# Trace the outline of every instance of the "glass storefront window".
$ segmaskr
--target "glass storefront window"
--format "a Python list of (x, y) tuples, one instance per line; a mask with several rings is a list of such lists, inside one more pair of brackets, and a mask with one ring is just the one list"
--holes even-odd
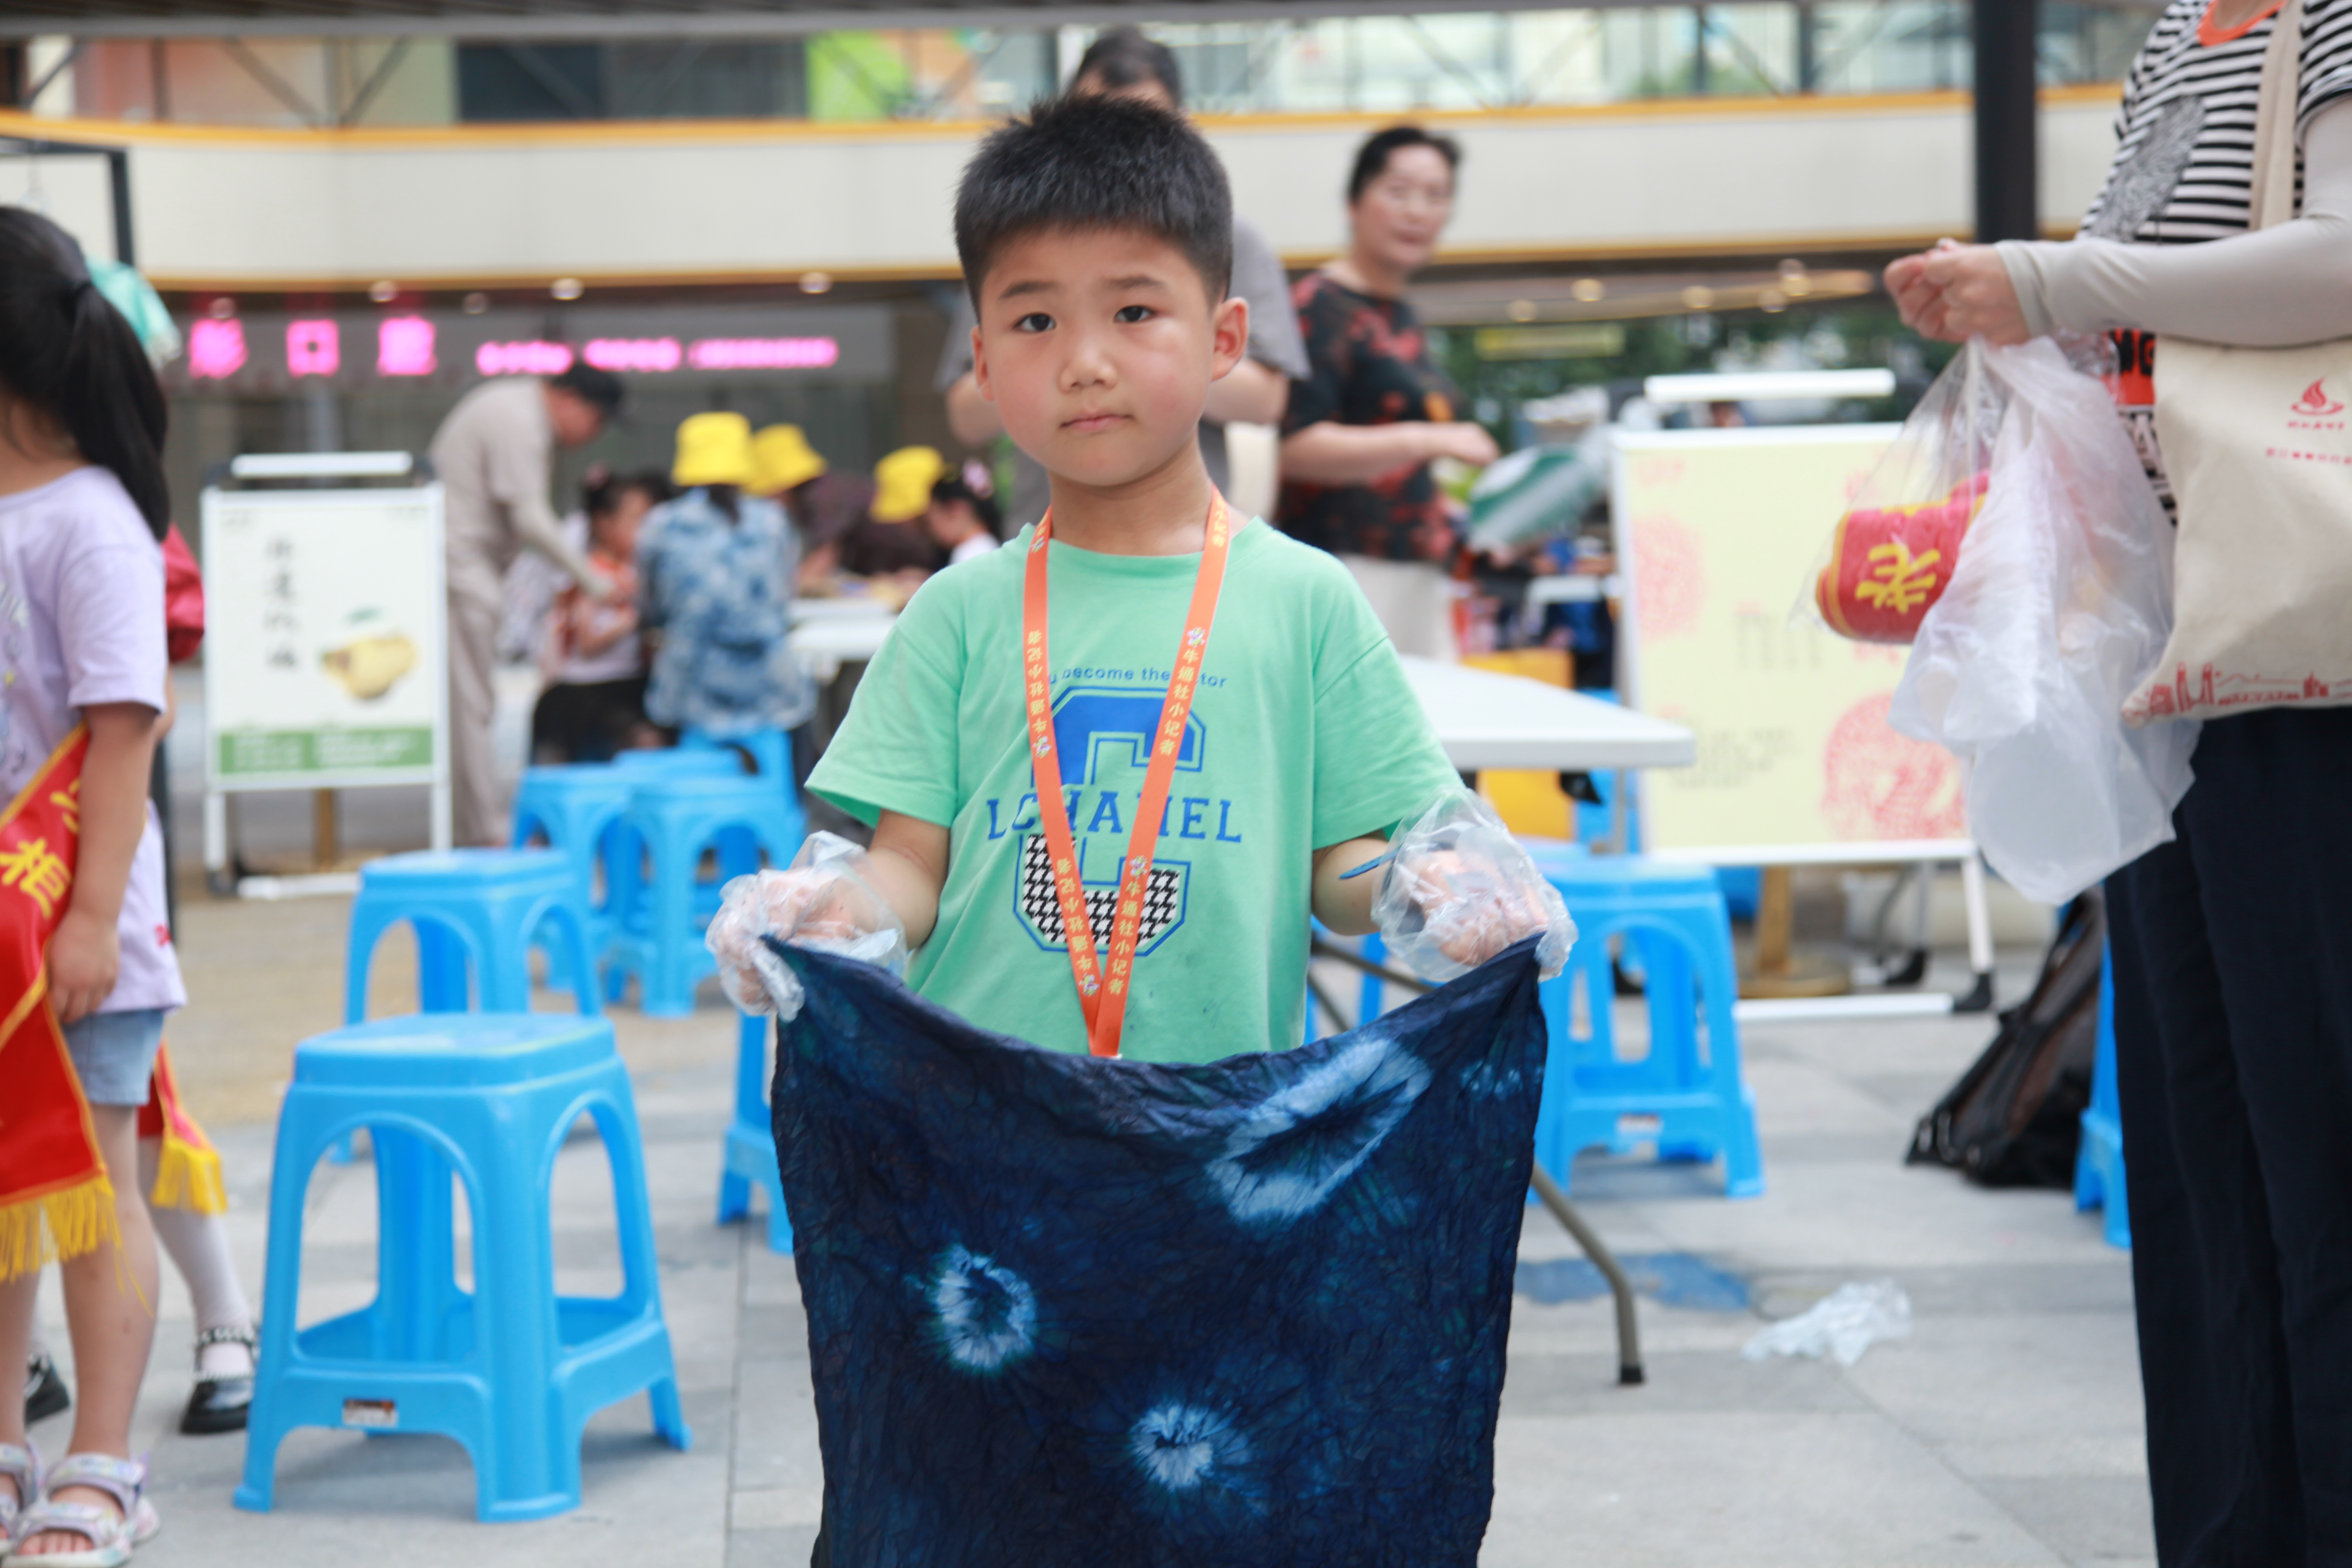
[[(427, 37), (321, 40), (87, 40), (33, 109), (37, 113), (121, 120), (316, 127), (690, 118), (786, 119), (852, 123), (896, 120), (971, 120), (1005, 113), (1054, 89), (1071, 40), (1051, 29), (936, 28), (824, 32), (803, 37), (617, 41), (453, 42)], [(1147, 30), (1177, 51), (1195, 110), (1206, 113), (1401, 112), (1697, 97), (1908, 92), (1965, 88), (1971, 71), (1968, 0), (1745, 0), (1741, 3), (1150, 24)], [(2044, 0), (2041, 26), (2042, 78), (2047, 86), (2117, 81), (2159, 9), (2158, 0)]]

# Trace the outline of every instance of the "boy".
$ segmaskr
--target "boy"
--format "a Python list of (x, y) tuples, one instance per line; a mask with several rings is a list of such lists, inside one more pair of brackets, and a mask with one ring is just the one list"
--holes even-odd
[[(795, 870), (736, 883), (710, 935), (732, 996), (761, 1010), (794, 1008), (791, 977), (756, 941), (762, 931), (877, 957), (905, 939), (914, 989), (975, 1024), (1061, 1051), (1202, 1063), (1299, 1042), (1310, 911), (1336, 931), (1371, 931), (1375, 914), (1457, 973), (1546, 928), (1549, 967), (1565, 959), (1566, 912), (1507, 838), (1487, 846), (1459, 800), (1460, 789), (1371, 611), (1337, 560), (1225, 510), (1206, 473), (1195, 432), (1211, 385), (1244, 354), (1248, 307), (1227, 296), (1231, 203), (1218, 160), (1180, 118), (1134, 102), (1079, 98), (1045, 105), (991, 136), (964, 174), (955, 214), (960, 254), (977, 310), (974, 373), (1012, 437), (1051, 474), (1052, 510), (1007, 546), (933, 576), (905, 609), (808, 786), (877, 827), (870, 855), (820, 835)], [(929, 1289), (940, 1324), (954, 1319), (967, 1367), (996, 1366), (988, 1310), (1028, 1311), (1030, 1287), (991, 1258), (955, 1251)], [(1126, 1440), (1161, 1486), (1183, 1490), (1248, 1450), (1214, 1418), (1171, 1403), (1147, 1412)], [(1392, 826), (1439, 825), (1445, 850), (1416, 843), (1373, 876)], [(857, 1268), (803, 1265), (825, 1279), (812, 1325), (840, 1305), (830, 1292)], [(1455, 1509), (1484, 1530), (1484, 1479), (1459, 1487)], [(830, 1387), (890, 1397), (828, 1363)], [(1083, 1414), (1073, 1405), (1046, 1422), (1059, 1442)], [(1526, 1178), (1503, 1195), (1512, 1240)], [(942, 1526), (907, 1516), (908, 1543)], [(1499, 1390), (1499, 1341), (1481, 1351)], [(890, 1418), (878, 1403), (863, 1412), (869, 1433)], [(998, 1561), (967, 1539), (958, 1561)], [(832, 1562), (830, 1521), (812, 1563)], [(870, 1545), (873, 1517), (845, 1525)], [(1051, 1511), (1050, 1486), (1025, 1497)], [(1291, 1192), (1287, 1164), (1267, 1185)]]
[[(1558, 900), (1504, 868), (1441, 855), (1351, 878), (1387, 852), (1386, 834), (1460, 789), (1383, 632), (1342, 566), (1255, 521), (1225, 518), (1194, 438), (1210, 384), (1242, 359), (1248, 338), (1247, 304), (1227, 295), (1232, 207), (1221, 163), (1181, 118), (1132, 101), (1081, 98), (1048, 103), (991, 136), (964, 174), (955, 214), (960, 257), (976, 308), (975, 373), (1013, 438), (1051, 473), (1052, 511), (1008, 547), (937, 575), (907, 606), (809, 787), (877, 828), (851, 879), (812, 869), (769, 879), (762, 926), (790, 940), (903, 926), (915, 990), (978, 1025), (1056, 1049), (1201, 1062), (1297, 1044), (1302, 1034), (1309, 912), (1338, 933), (1372, 931), (1374, 895), (1404, 872), (1402, 899), (1461, 964), (1473, 964), (1548, 925)], [(1027, 631), (1043, 629), (1050, 668), (1026, 678)], [(1067, 942), (1081, 893), (1094, 942)], [(1150, 878), (1121, 887), (1122, 867), (1148, 853)], [(751, 954), (721, 952), (739, 972)]]

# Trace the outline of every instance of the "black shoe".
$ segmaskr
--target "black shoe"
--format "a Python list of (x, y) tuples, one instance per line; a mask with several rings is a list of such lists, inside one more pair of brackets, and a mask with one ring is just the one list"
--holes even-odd
[[(249, 1374), (209, 1376), (199, 1372), (178, 1430), (192, 1436), (246, 1430), (254, 1388), (254, 1377)], [(197, 1337), (196, 1347), (199, 1359), (205, 1348), (218, 1343), (241, 1343), (257, 1359), (256, 1334), (250, 1330), (217, 1329), (205, 1331)]]
[(32, 1357), (28, 1362), (26, 1386), (26, 1421), (29, 1424), (66, 1411), (71, 1406), (71, 1396), (50, 1355), (44, 1352)]

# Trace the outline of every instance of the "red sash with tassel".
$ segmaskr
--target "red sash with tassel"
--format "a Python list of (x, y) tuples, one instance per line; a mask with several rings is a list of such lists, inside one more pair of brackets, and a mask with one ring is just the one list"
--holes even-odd
[[(93, 1250), (116, 1238), (114, 1195), (95, 1138), (85, 1099), (47, 994), (46, 949), (68, 902), (79, 840), (79, 788), (89, 737), (79, 726), (0, 816), (0, 1282)], [(159, 1048), (138, 1135), (163, 1141), (152, 1204), (199, 1213), (221, 1213), (227, 1207), (219, 1158), (200, 1126), (182, 1105), (167, 1048)]]
[(88, 731), (78, 726), (0, 816), (0, 1282), (38, 1270), (51, 1261), (80, 1256), (116, 1239), (115, 1203), (85, 1100), (47, 994), (46, 947), (68, 904), (78, 845), (80, 771), (88, 748)]

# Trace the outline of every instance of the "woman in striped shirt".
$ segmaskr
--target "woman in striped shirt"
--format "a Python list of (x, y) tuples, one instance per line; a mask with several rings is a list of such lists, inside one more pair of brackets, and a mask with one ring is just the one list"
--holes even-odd
[[(2352, 818), (2343, 805), (2352, 769), (2352, 707), (2266, 710), (2206, 721), (2194, 760), (2196, 780), (2175, 817), (2179, 837), (2109, 879), (2116, 1032), (2151, 1485), (2159, 1560), (2166, 1565), (2290, 1568), (2352, 1563)], [(2108, 183), (2073, 242), (1944, 247), (1893, 264), (1886, 279), (1908, 321), (1931, 336), (2014, 343), (2053, 330), (2110, 333), (2118, 348), (2117, 400), (2160, 495), (2171, 501), (2152, 419), (2155, 333), (2257, 348), (2352, 338), (2352, 0), (2305, 0), (2294, 124), (2302, 153), (2300, 216), (2249, 233), (2257, 89), (2279, 0), (2172, 0), (2129, 74)]]

